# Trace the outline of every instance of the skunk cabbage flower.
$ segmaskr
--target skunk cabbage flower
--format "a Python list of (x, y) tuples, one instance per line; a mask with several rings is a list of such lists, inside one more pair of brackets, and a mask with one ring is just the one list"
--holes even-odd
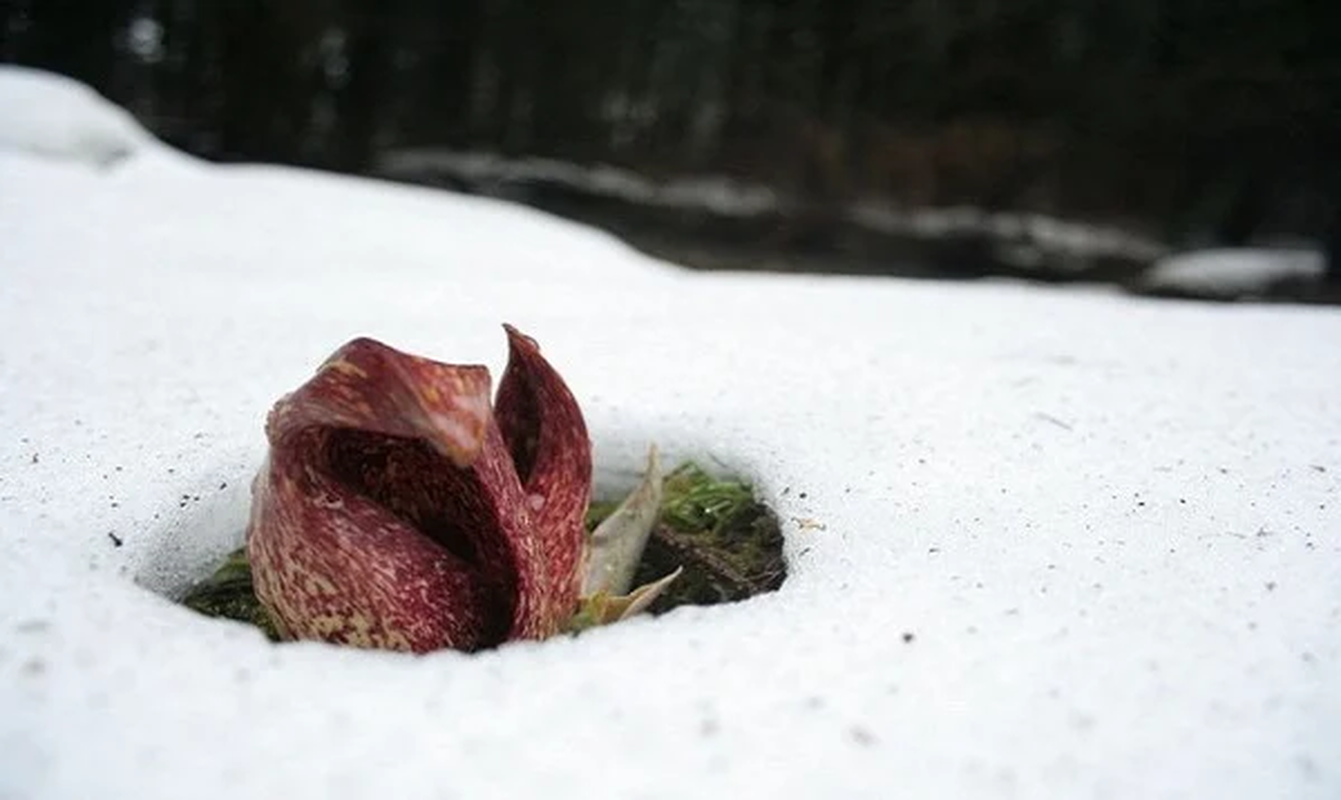
[[(247, 545), (257, 595), (285, 638), (315, 639), (357, 646), (423, 652), (443, 648), (474, 650), (509, 640), (543, 638), (566, 628), (577, 610), (588, 564), (584, 519), (591, 493), (591, 449), (585, 424), (573, 395), (532, 340), (506, 325), (510, 358), (491, 409), (489, 372), (485, 367), (450, 365), (403, 353), (370, 339), (356, 339), (338, 349), (306, 384), (277, 402), (266, 421), (270, 452), (255, 481)], [(620, 593), (628, 587), (601, 584), (598, 591)]]

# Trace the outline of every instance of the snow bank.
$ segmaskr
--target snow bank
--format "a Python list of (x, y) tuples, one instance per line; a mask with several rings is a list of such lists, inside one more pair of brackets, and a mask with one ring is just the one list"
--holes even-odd
[(1143, 288), (1149, 291), (1216, 298), (1260, 297), (1283, 282), (1294, 281), (1313, 283), (1321, 280), (1325, 272), (1325, 264), (1321, 253), (1313, 250), (1259, 249), (1244, 248), (1196, 251), (1169, 256), (1154, 264), (1143, 279)]
[[(797, 202), (764, 185), (721, 176), (705, 175), (655, 182), (628, 170), (606, 165), (588, 166), (545, 158), (508, 158), (497, 154), (434, 148), (392, 150), (381, 155), (376, 169), (381, 175), (414, 182), (435, 174), (480, 187), (485, 193), (507, 195), (513, 186), (544, 183), (635, 204), (745, 218), (790, 212)], [(928, 240), (975, 236), (992, 239), (1005, 263), (1027, 270), (1045, 262), (1053, 268), (1079, 272), (1092, 267), (1095, 259), (1112, 258), (1144, 263), (1164, 255), (1167, 249), (1157, 241), (1111, 227), (1063, 220), (1036, 213), (995, 212), (969, 206), (936, 208), (904, 209), (871, 198), (853, 204), (843, 212), (849, 222), (873, 231)]]
[(506, 193), (509, 186), (540, 182), (551, 184), (630, 203), (696, 211), (706, 211), (730, 217), (752, 217), (781, 211), (781, 201), (770, 188), (719, 176), (694, 176), (662, 182), (652, 181), (631, 171), (608, 165), (585, 166), (553, 159), (530, 157), (515, 159), (491, 153), (423, 148), (395, 150), (382, 155), (377, 165), (378, 173), (404, 180), (416, 180), (425, 175), (441, 175), (483, 186), (491, 193)]
[(855, 205), (850, 215), (855, 222), (874, 230), (933, 239), (961, 236), (986, 236), (998, 243), (1001, 255), (1007, 263), (1023, 268), (1033, 267), (1051, 253), (1048, 263), (1078, 272), (1091, 266), (1095, 258), (1114, 258), (1142, 262), (1163, 256), (1166, 248), (1157, 241), (1112, 227), (1067, 221), (1036, 213), (995, 212), (973, 207), (901, 209), (874, 200)]
[(0, 67), (0, 150), (9, 150), (100, 167), (107, 167), (157, 143), (126, 111), (111, 103), (87, 86), (63, 76), (34, 69), (5, 65)]
[[(0, 796), (62, 798), (685, 797), (1337, 797), (1341, 787), (1341, 356), (1341, 316), (1326, 309), (1194, 305), (1003, 285), (689, 274), (641, 257), (605, 235), (497, 202), (267, 167), (172, 169), (156, 162), (110, 171), (74, 170), (23, 155), (0, 154), (0, 529)], [(202, 618), (168, 600), (241, 540), (266, 409), (344, 340), (362, 333), (441, 359), (503, 363), (503, 319), (534, 335), (571, 383), (589, 418), (604, 488), (630, 484), (648, 443), (750, 476), (783, 519), (792, 576), (779, 592), (727, 607), (687, 608), (569, 639), (418, 659), (307, 644), (274, 647), (246, 626)]]

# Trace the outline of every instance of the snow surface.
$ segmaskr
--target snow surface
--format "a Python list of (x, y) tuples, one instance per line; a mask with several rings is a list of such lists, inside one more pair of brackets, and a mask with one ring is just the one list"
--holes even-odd
[(98, 166), (110, 166), (148, 143), (150, 138), (129, 113), (107, 101), (87, 86), (71, 79), (37, 70), (5, 65), (0, 71), (0, 108), (6, 113), (0, 124), (0, 151), (12, 150), (65, 160), (79, 161)]
[[(1001, 284), (948, 285), (876, 279), (691, 274), (651, 261), (602, 234), (499, 202), (278, 168), (201, 166), (136, 137), (136, 150), (115, 170), (91, 169), (83, 152), (59, 162), (0, 150), (0, 798), (880, 797), (1338, 797), (1341, 779), (1341, 316), (1328, 309), (1197, 305)], [(272, 646), (250, 627), (197, 616), (169, 600), (241, 540), (266, 409), (346, 339), (363, 333), (436, 358), (502, 365), (504, 319), (537, 337), (585, 407), (606, 492), (632, 484), (647, 442), (749, 475), (783, 518), (791, 575), (779, 593), (471, 656), (449, 652), (418, 658), (308, 644)], [(91, 101), (38, 138), (79, 137), (112, 121)], [(11, 141), (20, 115), (0, 106)], [(65, 83), (51, 82), (51, 102), (66, 103)]]
[(1228, 298), (1261, 296), (1280, 283), (1293, 280), (1312, 283), (1322, 279), (1326, 271), (1322, 254), (1316, 250), (1240, 248), (1203, 250), (1169, 256), (1154, 264), (1142, 281), (1147, 289), (1218, 298)]

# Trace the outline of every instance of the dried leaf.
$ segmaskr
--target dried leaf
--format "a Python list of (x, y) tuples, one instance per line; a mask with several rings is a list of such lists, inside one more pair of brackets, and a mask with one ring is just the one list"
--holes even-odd
[(586, 570), (581, 592), (584, 597), (606, 594), (618, 596), (628, 592), (652, 529), (656, 523), (663, 492), (663, 476), (656, 446), (649, 448), (647, 468), (641, 483), (591, 535)]
[(678, 568), (673, 572), (658, 580), (641, 586), (626, 595), (613, 595), (603, 592), (583, 598), (579, 606), (579, 610), (569, 622), (568, 627), (569, 631), (580, 631), (592, 627), (623, 621), (644, 611), (682, 574), (684, 568)]

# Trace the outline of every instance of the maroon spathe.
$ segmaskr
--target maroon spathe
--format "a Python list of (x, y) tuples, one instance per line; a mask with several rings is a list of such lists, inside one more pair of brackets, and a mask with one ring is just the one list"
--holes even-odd
[(255, 481), (247, 545), (257, 593), (286, 637), (422, 652), (448, 647), (471, 650), (513, 639), (542, 638), (556, 633), (577, 607), (585, 536), (583, 525), (590, 496), (591, 452), (585, 424), (572, 394), (532, 340), (506, 325), (511, 354), (492, 411), (489, 402), (490, 378), (486, 367), (449, 365), (402, 353), (370, 339), (357, 339), (340, 348), (307, 383), (277, 403), (266, 422), (271, 454)]

